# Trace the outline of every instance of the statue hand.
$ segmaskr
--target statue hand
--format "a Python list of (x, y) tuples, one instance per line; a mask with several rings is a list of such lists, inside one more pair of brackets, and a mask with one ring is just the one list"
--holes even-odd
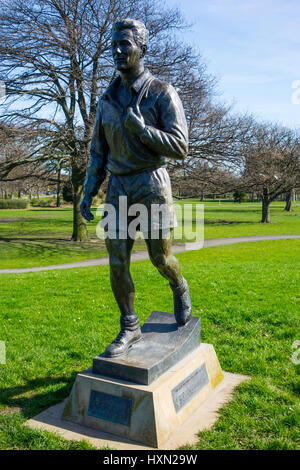
[(132, 107), (128, 107), (128, 113), (125, 122), (125, 128), (137, 135), (139, 135), (143, 132), (145, 128), (145, 124), (144, 119), (142, 115), (139, 110), (140, 109), (136, 109), (135, 112)]
[(84, 218), (88, 221), (90, 221), (94, 219), (94, 216), (91, 211), (90, 208), (92, 200), (92, 197), (87, 195), (85, 195), (82, 200), (80, 206), (81, 213)]

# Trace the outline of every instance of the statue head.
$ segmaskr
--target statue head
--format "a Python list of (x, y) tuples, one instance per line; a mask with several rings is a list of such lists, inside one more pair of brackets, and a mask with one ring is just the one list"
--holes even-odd
[(117, 22), (113, 25), (112, 32), (112, 53), (115, 63), (117, 69), (121, 71), (132, 67), (141, 61), (145, 55), (148, 46), (149, 34), (145, 26), (141, 21), (127, 18)]

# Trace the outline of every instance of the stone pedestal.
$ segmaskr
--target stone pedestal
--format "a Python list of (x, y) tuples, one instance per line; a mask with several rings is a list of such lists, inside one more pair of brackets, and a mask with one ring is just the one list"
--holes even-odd
[[(144, 343), (134, 345), (126, 355), (111, 360), (100, 356), (95, 357), (93, 368), (78, 374), (72, 390), (63, 412), (64, 419), (154, 447), (160, 447), (181, 424), (197, 410), (210, 393), (223, 379), (223, 374), (213, 346), (208, 344), (200, 344), (199, 319), (194, 318), (184, 327), (177, 327), (173, 315), (161, 312), (153, 312), (143, 327)], [(145, 351), (145, 356), (139, 356), (140, 349)], [(99, 375), (99, 366), (103, 374)], [(113, 364), (110, 370), (109, 364)]]
[(183, 327), (178, 327), (173, 314), (164, 312), (154, 311), (149, 317), (142, 327), (142, 340), (137, 343), (124, 355), (114, 358), (107, 358), (102, 354), (94, 358), (93, 363), (93, 373), (122, 379), (140, 384), (149, 385), (175, 364), (185, 357), (200, 345), (200, 319), (196, 317), (192, 317), (188, 324)]

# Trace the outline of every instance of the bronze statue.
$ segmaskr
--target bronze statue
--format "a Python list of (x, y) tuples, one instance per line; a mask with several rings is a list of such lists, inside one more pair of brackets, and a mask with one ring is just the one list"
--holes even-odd
[[(121, 330), (117, 337), (106, 349), (105, 353), (109, 358), (124, 354), (130, 346), (141, 339), (139, 319), (134, 310), (134, 286), (130, 273), (130, 256), (134, 241), (132, 237), (124, 236), (124, 231), (119, 222), (119, 196), (127, 196), (129, 205), (137, 203), (143, 204), (150, 210), (151, 204), (165, 204), (169, 213), (164, 226), (164, 221), (155, 222), (160, 236), (151, 237), (150, 227), (145, 239), (151, 261), (168, 281), (173, 292), (175, 317), (178, 325), (183, 326), (191, 319), (192, 307), (187, 282), (181, 275), (178, 261), (172, 254), (172, 230), (174, 226), (173, 207), (170, 180), (165, 166), (167, 157), (175, 159), (184, 159), (188, 150), (188, 131), (182, 103), (175, 89), (170, 85), (152, 76), (150, 72), (144, 68), (144, 59), (148, 43), (148, 32), (144, 24), (138, 20), (126, 19), (114, 24), (112, 38), (112, 54), (115, 66), (119, 73), (99, 100), (90, 151), (90, 162), (87, 171), (81, 208), (82, 215), (88, 220), (93, 220), (93, 215), (90, 210), (92, 198), (97, 194), (108, 170), (110, 175), (106, 200), (106, 204), (112, 204), (117, 210), (116, 238), (105, 237), (106, 246), (109, 254), (111, 286), (121, 313)], [(166, 239), (163, 229), (170, 229)], [(150, 226), (153, 222), (150, 215)]]

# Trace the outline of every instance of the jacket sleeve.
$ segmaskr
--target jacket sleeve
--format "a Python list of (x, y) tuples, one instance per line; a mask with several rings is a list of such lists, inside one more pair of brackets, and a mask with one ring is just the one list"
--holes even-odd
[(158, 99), (158, 128), (146, 125), (146, 126), (143, 132), (139, 137), (142, 142), (153, 150), (158, 154), (176, 159), (182, 159), (187, 155), (188, 149), (188, 130), (184, 111), (182, 103), (175, 89), (170, 85), (166, 85), (164, 90)]
[(90, 161), (86, 172), (86, 176), (84, 184), (84, 194), (87, 194), (91, 196), (95, 196), (98, 192), (101, 185), (105, 179), (106, 175), (106, 167), (108, 151), (108, 146), (102, 125), (101, 104), (101, 98), (98, 103), (91, 144), (90, 149)]

